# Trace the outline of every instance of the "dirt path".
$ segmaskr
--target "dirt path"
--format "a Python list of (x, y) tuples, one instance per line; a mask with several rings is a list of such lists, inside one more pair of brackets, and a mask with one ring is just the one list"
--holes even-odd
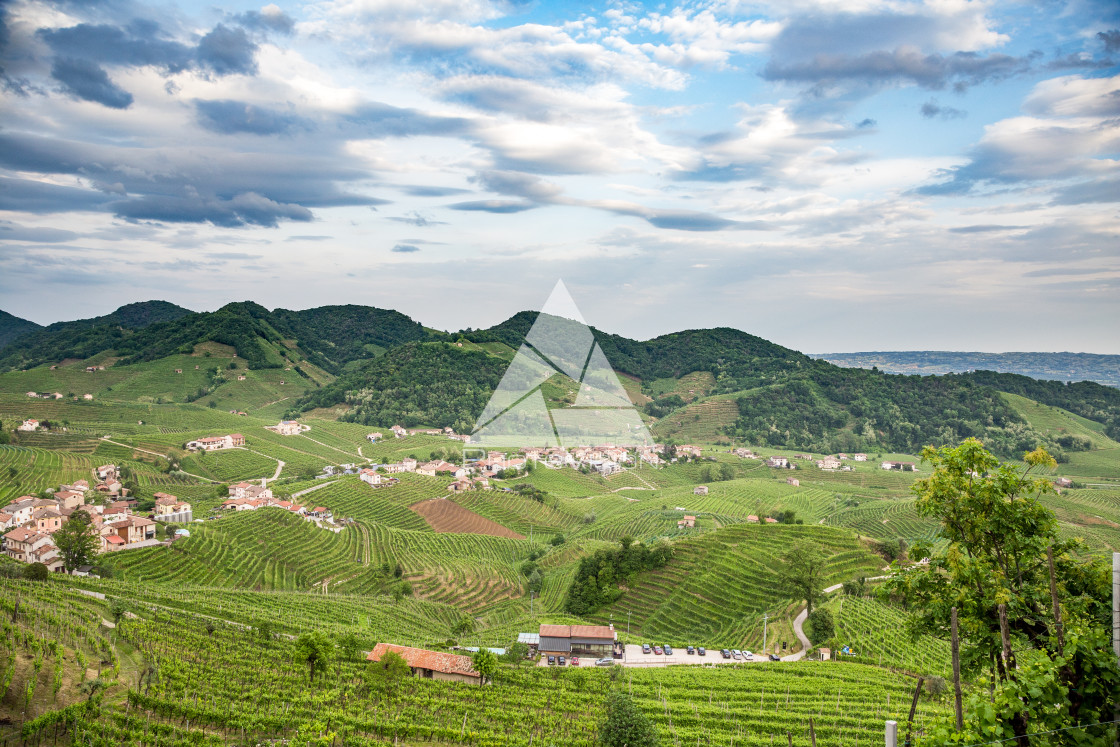
[[(354, 454), (321, 442), (308, 436), (304, 433), (299, 433), (300, 436), (324, 447), (337, 451), (350, 457), (356, 456)], [(359, 458), (363, 458), (360, 453), (360, 447), (357, 455)]]
[(323, 488), (329, 485), (336, 484), (337, 480), (333, 481), (327, 482), (310, 487), (292, 494), (291, 498), (297, 498)]
[[(114, 441), (107, 437), (101, 437), (102, 441), (127, 448), (132, 450), (161, 457), (170, 461), (170, 457), (168, 455), (133, 446), (129, 444), (122, 443)], [(176, 471), (206, 482), (215, 483), (219, 481), (191, 473), (179, 469)]]

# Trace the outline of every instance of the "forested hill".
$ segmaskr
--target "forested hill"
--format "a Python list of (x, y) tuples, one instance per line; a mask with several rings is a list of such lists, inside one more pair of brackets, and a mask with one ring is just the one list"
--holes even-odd
[(286, 340), (299, 345), (308, 361), (330, 372), (340, 371), (349, 361), (370, 357), (392, 346), (424, 338), (427, 334), (421, 324), (398, 312), (360, 306), (332, 306), (300, 311), (272, 310), (251, 302), (231, 303), (214, 312), (194, 312), (159, 300), (127, 305), (106, 316), (72, 322), (60, 322), (18, 337), (0, 352), (0, 371), (29, 368), (68, 359), (86, 359), (102, 353), (111, 353), (123, 365), (159, 359), (176, 353), (190, 353), (198, 343), (211, 341), (232, 346), (251, 368), (274, 368), (284, 365)]
[(40, 325), (28, 320), (17, 317), (4, 311), (0, 311), (0, 349), (3, 349), (11, 341), (25, 334), (41, 328)]

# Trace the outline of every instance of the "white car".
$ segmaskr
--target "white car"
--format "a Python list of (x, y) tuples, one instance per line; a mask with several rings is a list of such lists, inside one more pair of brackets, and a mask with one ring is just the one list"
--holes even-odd
[(742, 652), (737, 649), (733, 649), (731, 652), (733, 658), (737, 660), (742, 659)]
[(753, 653), (748, 650), (743, 652), (744, 659), (748, 661), (753, 661)]

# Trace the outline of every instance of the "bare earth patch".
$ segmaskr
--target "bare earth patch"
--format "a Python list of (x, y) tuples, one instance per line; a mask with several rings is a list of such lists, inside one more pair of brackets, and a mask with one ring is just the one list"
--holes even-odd
[(466, 533), (481, 534), (518, 539), (524, 539), (524, 535), (515, 532), (504, 526), (446, 499), (436, 498), (413, 504), (409, 508), (422, 516), (436, 532), (447, 533)]

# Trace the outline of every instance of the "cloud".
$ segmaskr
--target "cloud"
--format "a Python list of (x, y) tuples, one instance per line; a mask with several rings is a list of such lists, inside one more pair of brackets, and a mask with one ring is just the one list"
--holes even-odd
[(406, 194), (418, 197), (444, 197), (468, 192), (470, 191), (462, 188), (429, 185), (400, 185), (399, 189)]
[(505, 171), (486, 171), (478, 174), (472, 180), (488, 191), (520, 197), (530, 201), (543, 203), (555, 200), (563, 191), (560, 186), (546, 181), (537, 176), (521, 172)]
[(936, 118), (946, 120), (963, 118), (967, 116), (967, 112), (955, 108), (939, 105), (935, 99), (931, 99), (922, 105), (920, 111), (923, 117), (927, 119), (932, 119)]
[(62, 84), (64, 90), (76, 98), (101, 104), (109, 108), (126, 109), (133, 103), (133, 96), (112, 82), (105, 70), (96, 64), (87, 60), (68, 58), (57, 58), (51, 68), (51, 77)]
[(344, 133), (369, 138), (458, 135), (468, 131), (471, 122), (462, 118), (431, 115), (415, 109), (398, 107), (378, 102), (370, 102), (359, 106), (341, 118)]
[(268, 227), (276, 227), (281, 219), (309, 222), (313, 217), (310, 211), (299, 205), (280, 203), (258, 194), (250, 192), (237, 195), (229, 200), (188, 195), (180, 197), (164, 197), (152, 196), (118, 202), (112, 205), (116, 216), (130, 220), (151, 220), (165, 222), (205, 222), (224, 227), (237, 227), (249, 224)]
[(0, 221), (0, 242), (21, 241), (39, 243), (61, 243), (77, 239), (79, 234), (68, 230), (42, 226), (23, 226), (7, 221)]
[(152, 21), (135, 20), (127, 27), (88, 24), (84, 23), (69, 27), (53, 29), (40, 29), (37, 34), (55, 54), (92, 60), (104, 64), (140, 67), (151, 66), (170, 72), (178, 72), (190, 67), (195, 51), (183, 44), (163, 38), (162, 29)]
[(398, 243), (392, 247), (391, 251), (395, 253), (412, 253), (421, 251), (419, 247), (411, 244)]
[(1120, 177), (1112, 177), (1093, 180), (1065, 187), (1057, 190), (1051, 203), (1058, 205), (1075, 205), (1091, 203), (1113, 203), (1120, 202)]
[(255, 57), (257, 46), (248, 36), (242, 28), (229, 28), (222, 24), (218, 24), (206, 35), (199, 42), (196, 53), (196, 58), (200, 65), (219, 75), (239, 74), (254, 75), (258, 72)]
[(296, 115), (233, 100), (213, 100), (207, 101), (195, 100), (194, 105), (201, 125), (209, 131), (221, 134), (245, 133), (259, 135), (288, 134), (296, 130), (311, 129), (310, 121)]
[(446, 222), (437, 220), (419, 211), (411, 211), (402, 216), (390, 216), (386, 219), (397, 222), (404, 223), (418, 227), (427, 227), (441, 225), (446, 225)]
[(294, 20), (275, 4), (265, 5), (260, 11), (248, 11), (234, 15), (232, 21), (250, 30), (266, 32), (270, 31), (289, 36), (293, 31), (295, 24)]
[(534, 208), (538, 206), (529, 202), (492, 199), (461, 202), (448, 205), (449, 209), (460, 211), (480, 211), (501, 214), (519, 213)]
[(985, 224), (974, 225), (955, 227), (949, 229), (950, 233), (965, 234), (988, 233), (996, 232), (1024, 230), (1031, 228), (1027, 226), (1005, 225)]
[(1103, 42), (1106, 53), (1120, 52), (1120, 30), (1111, 30), (1100, 32), (1095, 37)]
[(110, 200), (107, 196), (97, 191), (26, 179), (0, 176), (0, 210), (36, 213), (53, 213), (92, 210), (98, 209)]

